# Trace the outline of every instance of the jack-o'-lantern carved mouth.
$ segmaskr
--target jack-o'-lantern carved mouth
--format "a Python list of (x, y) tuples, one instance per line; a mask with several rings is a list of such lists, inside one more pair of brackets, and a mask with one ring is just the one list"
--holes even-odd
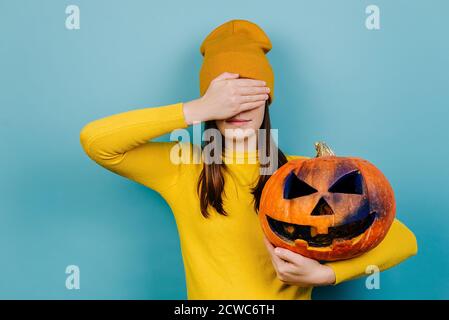
[(328, 228), (328, 233), (324, 234), (317, 234), (313, 235), (313, 230), (312, 226), (295, 224), (285, 222), (277, 220), (267, 215), (267, 221), (272, 231), (279, 237), (288, 242), (295, 242), (295, 240), (302, 240), (307, 242), (308, 246), (315, 247), (327, 247), (333, 244), (334, 240), (348, 240), (356, 238), (362, 234), (372, 225), (376, 218), (376, 212), (372, 212), (365, 217), (365, 218), (338, 226)]

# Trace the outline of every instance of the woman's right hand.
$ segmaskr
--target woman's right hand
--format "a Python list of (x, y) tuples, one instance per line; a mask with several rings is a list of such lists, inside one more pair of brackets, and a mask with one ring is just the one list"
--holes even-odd
[(266, 85), (265, 81), (250, 79), (239, 79), (239, 74), (225, 72), (212, 80), (206, 92), (201, 98), (191, 101), (185, 103), (183, 108), (186, 121), (189, 125), (192, 124), (210, 120), (219, 120), (231, 118), (241, 112), (260, 107), (265, 106), (265, 101), (269, 98), (268, 94), (270, 90)]

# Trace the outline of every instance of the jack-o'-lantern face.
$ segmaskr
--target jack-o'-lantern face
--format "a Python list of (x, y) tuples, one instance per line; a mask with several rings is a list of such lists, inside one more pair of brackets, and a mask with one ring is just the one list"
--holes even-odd
[(367, 161), (359, 158), (338, 157), (329, 152), (315, 158), (292, 160), (277, 170), (265, 185), (262, 195), (259, 216), (264, 231), (267, 237), (274, 245), (283, 247), (317, 260), (328, 261), (351, 258), (367, 251), (376, 246), (384, 237), (394, 219), (395, 207), (393, 191), (384, 175), (373, 165)]

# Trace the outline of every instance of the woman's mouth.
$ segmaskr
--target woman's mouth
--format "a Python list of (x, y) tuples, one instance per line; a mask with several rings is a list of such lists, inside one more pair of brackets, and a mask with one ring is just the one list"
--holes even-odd
[(250, 122), (252, 120), (240, 119), (228, 119), (230, 120), (225, 120), (226, 122), (227, 123), (238, 126), (240, 126)]

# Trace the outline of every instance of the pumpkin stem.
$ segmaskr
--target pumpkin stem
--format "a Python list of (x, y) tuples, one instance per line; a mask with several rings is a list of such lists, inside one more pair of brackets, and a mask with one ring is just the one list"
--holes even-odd
[(335, 154), (332, 150), (325, 142), (321, 141), (317, 142), (315, 142), (315, 146), (316, 152), (317, 152), (316, 157), (331, 156), (335, 156)]

